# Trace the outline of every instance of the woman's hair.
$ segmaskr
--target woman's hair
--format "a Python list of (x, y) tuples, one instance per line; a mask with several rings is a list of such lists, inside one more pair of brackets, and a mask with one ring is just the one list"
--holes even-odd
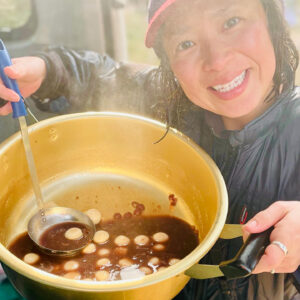
[[(279, 95), (284, 92), (291, 91), (295, 85), (295, 75), (299, 60), (299, 55), (296, 47), (290, 36), (288, 25), (284, 17), (282, 5), (279, 0), (260, 0), (263, 6), (268, 22), (268, 26), (271, 39), (274, 48), (276, 61), (276, 68), (273, 80), (273, 89), (267, 97), (265, 101), (269, 101), (278, 98)], [(171, 107), (177, 107), (177, 113), (182, 98), (185, 94), (176, 79), (170, 67), (168, 59), (163, 47), (162, 38), (162, 31), (161, 29), (157, 36), (156, 42), (154, 46), (154, 50), (160, 59), (160, 65), (157, 72), (161, 86), (160, 90), (167, 106), (167, 121), (171, 126), (177, 123), (174, 117), (179, 118), (178, 114), (171, 116), (169, 112), (174, 111)]]
[(294, 88), (295, 84), (295, 76), (296, 70), (298, 66), (299, 61), (299, 57), (297, 49), (295, 45), (290, 36), (289, 29), (287, 23), (284, 18), (283, 9), (281, 6), (281, 2), (277, 0), (260, 0), (263, 6), (268, 22), (268, 26), (270, 35), (274, 49), (275, 53), (276, 63), (276, 68), (275, 73), (273, 79), (274, 86), (273, 87), (272, 96), (278, 97), (281, 93), (290, 90)]

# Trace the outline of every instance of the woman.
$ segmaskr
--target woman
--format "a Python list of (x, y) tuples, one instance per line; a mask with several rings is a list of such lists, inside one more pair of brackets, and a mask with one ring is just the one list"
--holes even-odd
[[(159, 68), (127, 64), (119, 64), (106, 57), (90, 52), (75, 52), (62, 47), (51, 48), (35, 57), (14, 59), (14, 66), (4, 69), (7, 75), (18, 80), (23, 96), (27, 97), (33, 93), (39, 106), (47, 111), (53, 109), (56, 98), (62, 95), (68, 99), (70, 106), (67, 112), (83, 110), (117, 110), (142, 113), (155, 118), (163, 119), (189, 136), (209, 153), (221, 170), (227, 185), (229, 196), (228, 223), (244, 223), (245, 237), (250, 233), (261, 232), (274, 225), (270, 243), (252, 275), (248, 278), (233, 280), (222, 278), (206, 280), (192, 280), (180, 294), (177, 299), (291, 299), (298, 295), (291, 275), (300, 265), (300, 136), (298, 128), (300, 124), (300, 90), (294, 86), (295, 71), (298, 64), (298, 54), (288, 34), (282, 14), (281, 2), (274, 0), (151, 0), (149, 7), (149, 25), (146, 38), (146, 46), (154, 48), (161, 61)], [(238, 239), (233, 241), (218, 241), (202, 262), (216, 264), (225, 259), (233, 258), (242, 241)], [(18, 101), (18, 95), (0, 85), (0, 97), (10, 101)], [(10, 112), (10, 105), (6, 104), (0, 111), (3, 115)]]

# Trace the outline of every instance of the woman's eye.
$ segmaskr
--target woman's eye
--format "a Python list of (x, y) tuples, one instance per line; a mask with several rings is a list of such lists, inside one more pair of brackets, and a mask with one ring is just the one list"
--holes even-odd
[(231, 18), (225, 22), (224, 27), (224, 29), (229, 29), (235, 26), (236, 25), (240, 22), (240, 18), (238, 17), (234, 17), (232, 18)]
[(186, 50), (194, 46), (194, 42), (187, 40), (188, 41), (184, 41), (180, 43), (179, 44), (176, 49), (176, 52), (178, 52)]

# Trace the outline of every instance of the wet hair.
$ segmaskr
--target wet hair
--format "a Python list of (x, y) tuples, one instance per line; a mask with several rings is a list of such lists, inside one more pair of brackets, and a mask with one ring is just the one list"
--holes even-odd
[[(284, 17), (282, 4), (280, 0), (260, 0), (265, 12), (267, 19), (269, 32), (275, 53), (276, 63), (276, 67), (273, 79), (273, 88), (265, 100), (266, 101), (271, 101), (277, 99), (284, 92), (292, 91), (295, 86), (295, 75), (299, 62), (299, 55), (296, 47), (290, 36), (289, 27)], [(160, 60), (160, 64), (157, 72), (157, 76), (161, 85), (160, 90), (160, 95), (165, 103), (166, 107), (166, 119), (168, 125), (172, 126), (176, 126), (180, 118), (179, 113), (184, 107), (180, 107), (182, 99), (186, 98), (182, 89), (175, 77), (170, 67), (167, 55), (163, 48), (162, 37), (163, 28), (161, 29), (157, 36), (156, 42), (154, 46), (155, 51)]]
[(271, 97), (272, 96), (277, 98), (281, 93), (294, 89), (295, 84), (295, 75), (299, 62), (299, 55), (296, 47), (290, 36), (288, 24), (287, 23), (282, 12), (281, 2), (274, 0), (260, 0), (263, 6), (268, 22), (268, 27), (269, 31), (275, 54), (276, 62), (276, 68), (275, 73), (273, 79), (274, 84)]

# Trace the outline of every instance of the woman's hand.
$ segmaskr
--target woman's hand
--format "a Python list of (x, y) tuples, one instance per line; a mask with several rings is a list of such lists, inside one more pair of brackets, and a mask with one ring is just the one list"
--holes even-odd
[[(36, 92), (41, 85), (46, 75), (46, 67), (45, 63), (42, 58), (36, 57), (22, 57), (18, 58), (12, 59), (12, 65), (4, 68), (5, 74), (12, 79), (17, 80), (21, 94), (25, 98)], [(16, 102), (19, 101), (19, 95), (14, 91), (9, 89), (4, 86), (2, 81), (0, 78), (0, 98), (10, 101), (0, 108), (0, 115), (5, 115), (9, 114), (12, 110), (10, 102)]]
[[(243, 226), (244, 238), (245, 238), (251, 233), (258, 233), (264, 231), (274, 225), (274, 229), (270, 236), (270, 243), (267, 247), (264, 254), (259, 262), (253, 272), (255, 274), (265, 272), (275, 271), (277, 273), (290, 273), (295, 271), (300, 265), (300, 201), (277, 201), (265, 210), (259, 213)], [(278, 241), (284, 245), (288, 251), (286, 255), (282, 249), (277, 245), (271, 242)]]

